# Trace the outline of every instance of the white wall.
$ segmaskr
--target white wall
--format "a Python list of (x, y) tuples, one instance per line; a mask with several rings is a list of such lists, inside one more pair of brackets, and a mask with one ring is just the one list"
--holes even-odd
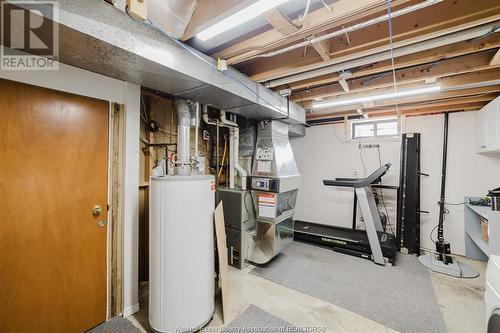
[[(464, 201), (464, 196), (484, 196), (488, 190), (500, 186), (500, 154), (485, 155), (476, 153), (475, 139), (476, 135), (475, 116), (476, 112), (450, 113), (449, 126), (448, 157), (446, 187), (446, 203), (459, 203)], [(431, 116), (408, 118), (406, 128), (408, 132), (417, 131), (422, 133), (422, 172), (429, 173), (431, 177), (421, 177), (421, 206), (423, 210), (429, 210), (431, 214), (421, 214), (421, 245), (428, 248), (433, 246), (428, 235), (437, 222), (439, 215), (439, 208), (437, 204), (440, 194), (443, 131), (444, 115)], [(465, 251), (464, 236), (464, 219), (463, 206), (456, 206), (448, 205), (450, 214), (446, 216), (445, 225), (445, 237), (451, 244), (452, 252), (463, 255)]]
[[(364, 176), (364, 171), (358, 146), (359, 142), (345, 141), (345, 128), (343, 124), (310, 127), (305, 137), (292, 139), (291, 143), (299, 169), (303, 176), (303, 183), (299, 192), (295, 218), (350, 228), (352, 220), (352, 190), (345, 188), (325, 187), (321, 180), (330, 178)], [(480, 155), (475, 153), (475, 112), (450, 114), (448, 163), (446, 201), (452, 203), (463, 202), (463, 196), (484, 196), (489, 189), (500, 186), (500, 155)], [(422, 172), (429, 173), (430, 177), (421, 177), (421, 209), (430, 211), (430, 214), (421, 214), (421, 247), (426, 248), (434, 248), (428, 234), (437, 223), (439, 209), (437, 205), (440, 193), (443, 130), (443, 115), (408, 117), (403, 127), (406, 132), (422, 132)], [(445, 221), (445, 238), (451, 242), (452, 252), (464, 255), (463, 206), (449, 206), (450, 213)], [(383, 177), (383, 184), (398, 184), (399, 178), (400, 140), (366, 140), (362, 143), (377, 143), (381, 144), (382, 163), (391, 162), (392, 166), (389, 173)], [(364, 149), (362, 155), (368, 174), (375, 170), (379, 165), (376, 149)], [(395, 198), (391, 191), (385, 191), (387, 206), (395, 206)]]
[(59, 71), (0, 71), (0, 78), (21, 82), (108, 101), (125, 104), (125, 142), (124, 157), (125, 161), (124, 172), (124, 250), (123, 275), (124, 293), (124, 314), (130, 314), (138, 309), (138, 230), (139, 178), (139, 136), (140, 114), (140, 87), (135, 85), (62, 64), (59, 64)]
[[(376, 149), (363, 149), (361, 153), (358, 148), (359, 143), (380, 143), (381, 157), (383, 165), (389, 161), (392, 165), (387, 175), (383, 176), (383, 184), (392, 185), (397, 185), (399, 174), (399, 140), (367, 141), (346, 141), (346, 130), (343, 124), (310, 127), (305, 137), (292, 139), (291, 143), (299, 170), (303, 176), (302, 185), (299, 191), (295, 218), (326, 224), (347, 227), (352, 227), (353, 190), (349, 188), (323, 186), (323, 179), (332, 179), (338, 177), (355, 178), (367, 176), (379, 167), (378, 153)], [(384, 192), (388, 199), (395, 196), (389, 190)], [(385, 201), (389, 207), (392, 203), (393, 199)]]

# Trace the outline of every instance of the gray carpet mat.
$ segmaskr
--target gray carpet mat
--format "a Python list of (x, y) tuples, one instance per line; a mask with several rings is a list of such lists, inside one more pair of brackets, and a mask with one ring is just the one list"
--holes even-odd
[(399, 254), (394, 267), (382, 267), (364, 259), (338, 253), (331, 250), (303, 243), (294, 242), (277, 257), (267, 265), (253, 269), (251, 273), (287, 287), (330, 303), (337, 305), (401, 332), (408, 333), (434, 332), (438, 333), (447, 332), (444, 320), (433, 287), (429, 272), (420, 264), (415, 256)]
[[(239, 331), (256, 332), (302, 332), (300, 329), (293, 330), (294, 326), (283, 320), (270, 314), (267, 312), (256, 306), (251, 304), (245, 311), (240, 314), (225, 327), (232, 328), (239, 328)], [(231, 330), (225, 330), (229, 332), (234, 332)]]
[(122, 317), (116, 317), (104, 323), (103, 323), (87, 332), (88, 333), (140, 333), (140, 330), (133, 325), (130, 321)]

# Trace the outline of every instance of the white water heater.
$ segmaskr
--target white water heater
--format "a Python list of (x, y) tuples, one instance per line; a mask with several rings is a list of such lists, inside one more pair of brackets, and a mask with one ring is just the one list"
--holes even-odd
[(214, 176), (196, 175), (194, 176), (160, 176), (151, 178), (150, 187), (150, 248), (149, 319), (151, 327), (157, 332), (191, 332), (199, 329), (211, 319), (214, 311), (214, 263), (213, 218), (215, 195)]

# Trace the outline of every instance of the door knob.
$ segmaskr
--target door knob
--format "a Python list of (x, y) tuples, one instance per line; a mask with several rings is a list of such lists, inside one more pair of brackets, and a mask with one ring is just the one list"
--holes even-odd
[(95, 216), (100, 216), (102, 213), (102, 207), (99, 205), (97, 205), (92, 208), (92, 214)]

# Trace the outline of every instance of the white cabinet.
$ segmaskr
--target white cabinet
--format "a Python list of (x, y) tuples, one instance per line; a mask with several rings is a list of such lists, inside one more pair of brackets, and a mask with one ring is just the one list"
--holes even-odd
[(477, 153), (500, 153), (500, 97), (498, 97), (486, 105), (476, 114), (476, 137)]

